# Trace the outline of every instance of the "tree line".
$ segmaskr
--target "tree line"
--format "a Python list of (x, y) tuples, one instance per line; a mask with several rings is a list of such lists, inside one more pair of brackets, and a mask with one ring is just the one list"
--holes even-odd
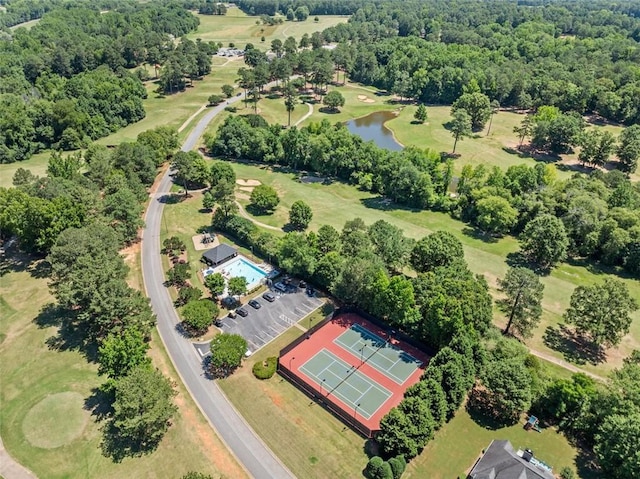
[(104, 429), (103, 453), (117, 460), (153, 450), (164, 435), (176, 410), (171, 399), (175, 393), (169, 380), (151, 366), (147, 351), (156, 319), (145, 296), (126, 283), (128, 268), (119, 252), (122, 247), (137, 240), (147, 189), (153, 182), (158, 168), (178, 147), (177, 132), (162, 127), (139, 134), (136, 142), (122, 144), (111, 150), (94, 144), (83, 154), (62, 155), (54, 152), (50, 158), (46, 177), (37, 177), (27, 170), (19, 168), (14, 175), (14, 188), (0, 188), (0, 234), (3, 239), (16, 238), (22, 250), (44, 258), (51, 292), (56, 300), (55, 313), (60, 322), (58, 336), (53, 343), (61, 349), (78, 348), (99, 365), (98, 372), (107, 378), (96, 394), (101, 406), (110, 409)]
[(249, 160), (287, 166), (297, 170), (308, 170), (343, 180), (412, 208), (441, 210), (472, 224), (489, 237), (512, 233), (518, 236), (522, 245), (522, 257), (543, 270), (547, 270), (568, 257), (590, 257), (607, 265), (624, 268), (631, 275), (640, 277), (640, 184), (631, 182), (622, 172), (613, 171), (606, 173), (596, 170), (590, 176), (576, 175), (567, 180), (558, 180), (552, 167), (539, 162), (536, 166), (516, 165), (507, 169), (465, 166), (457, 182), (457, 195), (448, 194), (454, 171), (452, 161), (433, 151), (409, 147), (399, 152), (384, 150), (352, 134), (341, 124), (332, 125), (325, 120), (300, 129), (294, 128), (283, 130), (277, 125), (268, 125), (260, 117), (229, 116), (220, 127), (216, 135), (205, 140), (211, 155), (224, 158)]
[(161, 81), (163, 90), (174, 92), (184, 87), (184, 76), (192, 80), (210, 72), (210, 56), (217, 48), (205, 43), (181, 42), (176, 47), (174, 40), (197, 28), (198, 19), (179, 5), (171, 2), (142, 4), (135, 2), (116, 2), (110, 11), (101, 13), (96, 7), (85, 2), (63, 4), (44, 15), (39, 23), (30, 30), (19, 29), (11, 33), (10, 41), (0, 41), (0, 65), (4, 78), (0, 85), (0, 106), (5, 114), (0, 117), (0, 163), (25, 160), (35, 152), (49, 148), (69, 150), (85, 147), (93, 140), (107, 135), (126, 125), (145, 117), (142, 101), (147, 94), (139, 76), (127, 70), (148, 63), (155, 66), (167, 62)]

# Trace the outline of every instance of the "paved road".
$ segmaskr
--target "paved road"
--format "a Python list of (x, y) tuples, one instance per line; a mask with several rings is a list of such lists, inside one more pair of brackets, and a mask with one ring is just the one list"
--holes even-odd
[[(143, 231), (142, 252), (142, 268), (145, 287), (154, 312), (157, 316), (159, 333), (173, 363), (190, 393), (211, 424), (249, 474), (256, 479), (295, 479), (293, 475), (275, 456), (248, 425), (231, 404), (215, 382), (205, 379), (201, 361), (190, 342), (178, 334), (175, 328), (179, 321), (167, 289), (163, 286), (164, 276), (160, 252), (160, 229), (163, 205), (161, 198), (170, 191), (171, 181), (168, 171), (162, 179), (156, 193), (152, 198), (146, 213), (146, 226)], [(192, 150), (208, 124), (227, 104), (223, 104), (211, 109), (198, 123), (183, 144), (182, 151)], [(240, 96), (229, 99), (229, 104), (240, 100)]]
[(13, 459), (5, 449), (1, 439), (0, 440), (0, 477), (8, 479), (37, 479), (36, 475)]

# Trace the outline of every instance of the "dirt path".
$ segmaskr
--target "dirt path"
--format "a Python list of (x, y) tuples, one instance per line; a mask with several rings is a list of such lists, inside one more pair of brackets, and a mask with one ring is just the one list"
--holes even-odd
[(275, 231), (282, 231), (282, 229), (280, 228), (265, 224), (256, 220), (247, 213), (242, 206), (238, 201), (236, 201), (237, 207), (238, 205), (240, 215), (247, 219), (251, 221), (255, 224), (261, 227)]
[(533, 355), (575, 373), (582, 373), (598, 381), (603, 382), (607, 382), (606, 378), (590, 372), (573, 365), (563, 360), (546, 353), (529, 348), (529, 352)]
[(1, 439), (0, 440), (0, 476), (9, 479), (36, 479), (37, 476), (13, 459), (5, 449)]
[(309, 103), (305, 103), (308, 107), (308, 112), (293, 125), (293, 126), (297, 126), (308, 118), (312, 115), (314, 111), (313, 104)]

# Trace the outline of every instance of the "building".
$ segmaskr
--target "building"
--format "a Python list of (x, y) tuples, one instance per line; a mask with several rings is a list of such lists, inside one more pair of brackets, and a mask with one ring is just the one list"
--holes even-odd
[(485, 451), (482, 457), (478, 460), (469, 474), (467, 479), (554, 479), (551, 468), (542, 462), (534, 458), (532, 451), (528, 450), (516, 452), (509, 441), (503, 440), (494, 440)]
[(220, 245), (212, 249), (205, 252), (202, 256), (201, 261), (212, 267), (214, 267), (223, 263), (232, 258), (237, 256), (237, 249), (234, 248), (226, 244), (220, 244)]

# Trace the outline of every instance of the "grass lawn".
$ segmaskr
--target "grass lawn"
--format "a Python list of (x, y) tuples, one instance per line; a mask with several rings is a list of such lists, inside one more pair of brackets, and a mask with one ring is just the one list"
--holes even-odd
[[(278, 38), (284, 41), (287, 37), (292, 36), (298, 40), (306, 33), (310, 36), (315, 32), (323, 30), (331, 26), (347, 22), (348, 16), (318, 16), (319, 22), (314, 22), (312, 16), (303, 22), (285, 22), (279, 25), (270, 26), (261, 24), (259, 16), (248, 16), (237, 8), (229, 8), (226, 16), (205, 15), (195, 14), (200, 20), (200, 25), (196, 31), (187, 35), (191, 40), (201, 39), (205, 41), (221, 42), (226, 47), (233, 42), (237, 48), (243, 48), (247, 43), (251, 43), (256, 47), (264, 50), (269, 49), (272, 40)], [(265, 42), (261, 41), (261, 36), (265, 36)]]
[[(273, 214), (254, 217), (259, 221), (272, 226), (281, 227), (287, 223), (289, 208), (294, 201), (303, 200), (311, 206), (314, 215), (310, 228), (316, 230), (323, 224), (329, 224), (341, 230), (346, 220), (361, 217), (368, 225), (381, 218), (402, 228), (407, 236), (418, 239), (436, 230), (446, 230), (458, 237), (463, 244), (467, 261), (474, 272), (484, 274), (494, 294), (497, 292), (497, 279), (503, 277), (507, 270), (506, 256), (519, 250), (518, 241), (510, 236), (493, 241), (486, 241), (474, 234), (468, 226), (444, 213), (410, 210), (405, 208), (382, 205), (376, 196), (339, 182), (330, 185), (314, 184), (304, 184), (296, 180), (294, 174), (275, 172), (268, 167), (236, 163), (232, 163), (238, 179), (256, 179), (275, 188), (279, 194), (281, 201)], [(530, 347), (563, 359), (563, 354), (548, 347), (542, 340), (547, 327), (555, 327), (561, 320), (561, 315), (568, 306), (572, 291), (577, 286), (603, 281), (615, 277), (603, 270), (578, 264), (563, 263), (542, 280), (545, 286), (542, 320), (533, 337), (526, 342)], [(608, 362), (594, 365), (588, 363), (579, 365), (596, 374), (606, 375), (613, 367), (619, 367), (623, 358), (634, 349), (640, 348), (640, 311), (635, 311), (630, 334), (625, 337), (619, 348), (608, 352)], [(640, 297), (640, 282), (623, 278), (633, 296)], [(244, 205), (248, 204), (247, 191), (238, 199)], [(500, 314), (495, 314), (496, 323), (500, 325), (503, 320)]]
[[(256, 379), (251, 372), (254, 363), (270, 356), (277, 356), (280, 349), (302, 333), (300, 329), (292, 327), (281, 336), (245, 361), (244, 365), (230, 377), (220, 381), (220, 385), (233, 404), (247, 421), (259, 434), (262, 439), (297, 477), (308, 479), (341, 478), (361, 478), (361, 472), (368, 461), (363, 449), (363, 439), (328, 412), (313, 402), (295, 387), (277, 375), (268, 380), (261, 381)], [(301, 321), (306, 327), (308, 318)]]
[[(524, 430), (522, 422), (513, 426), (496, 430), (488, 429), (475, 422), (463, 407), (452, 420), (436, 433), (435, 439), (428, 443), (422, 454), (412, 461), (403, 477), (408, 478), (451, 479), (466, 476), (466, 472), (471, 468), (484, 449), (488, 447), (492, 440), (509, 440), (515, 450), (529, 448), (534, 452), (535, 457), (553, 467), (554, 472), (558, 473), (563, 467), (568, 466), (576, 469), (577, 450), (568, 442), (564, 435), (551, 428), (544, 429), (542, 433)], [(579, 474), (584, 479), (590, 476)]]
[[(73, 348), (60, 351), (48, 347), (47, 340), (57, 334), (57, 318), (51, 314), (41, 314), (42, 307), (53, 300), (48, 291), (47, 280), (35, 277), (28, 271), (29, 257), (9, 255), (2, 265), (4, 274), (0, 278), (0, 374), (2, 381), (0, 392), (0, 434), (9, 453), (18, 461), (35, 472), (40, 477), (95, 478), (146, 477), (150, 478), (179, 477), (190, 470), (205, 472), (215, 477), (245, 477), (242, 471), (186, 394), (156, 338), (152, 341), (151, 355), (155, 365), (171, 376), (179, 392), (176, 401), (180, 409), (159, 448), (151, 454), (137, 458), (127, 458), (121, 463), (115, 463), (100, 452), (101, 426), (84, 406), (103, 379), (97, 376), (95, 363), (90, 363), (82, 353)], [(18, 258), (17, 264), (9, 264), (9, 258)]]
[(30, 170), (34, 175), (41, 176), (45, 176), (51, 152), (47, 151), (43, 151), (34, 155), (29, 159), (25, 161), (10, 163), (0, 164), (0, 187), (4, 187), (8, 188), (12, 187), (12, 180), (15, 173), (18, 168), (22, 168)]

